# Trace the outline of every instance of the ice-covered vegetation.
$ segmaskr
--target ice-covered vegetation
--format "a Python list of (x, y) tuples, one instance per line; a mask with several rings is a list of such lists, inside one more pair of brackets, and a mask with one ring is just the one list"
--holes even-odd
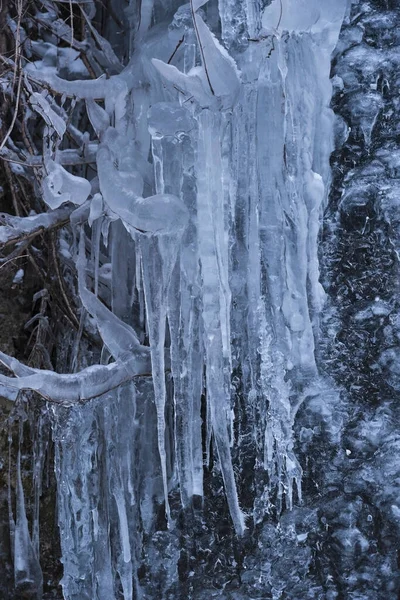
[[(75, 271), (65, 283), (79, 313), (79, 329), (64, 373), (25, 365), (0, 352), (2, 395), (14, 399), (17, 392), (35, 391), (50, 403), (56, 452), (64, 595), (67, 600), (112, 600), (120, 583), (124, 600), (141, 597), (136, 573), (140, 543), (139, 527), (151, 532), (158, 505), (163, 503), (167, 527), (173, 530), (179, 509), (170, 507), (170, 495), (179, 489), (181, 507), (190, 509), (194, 497), (203, 497), (203, 465), (217, 459), (232, 522), (238, 537), (245, 533), (246, 519), (261, 522), (265, 514), (301, 502), (302, 469), (294, 449), (293, 423), (304, 397), (325, 392), (316, 364), (316, 347), (324, 292), (319, 281), (317, 240), (330, 182), (329, 157), (333, 147), (333, 116), (329, 107), (331, 58), (346, 10), (346, 0), (281, 0), (248, 2), (193, 0), (188, 4), (168, 0), (114, 1), (110, 23), (99, 29), (94, 1), (57, 3), (46, 0), (35, 3), (22, 22), (19, 12), (8, 17), (20, 47), (1, 83), (14, 104), (25, 100), (23, 115), (4, 137), (1, 152), (5, 161), (33, 186), (37, 199), (37, 212), (24, 217), (1, 214), (0, 241), (2, 247), (24, 245), (45, 230), (59, 229), (59, 243)], [(247, 515), (242, 511), (233, 457), (245, 439), (253, 447), (254, 463), (262, 472), (262, 490)], [(14, 546), (16, 571), (40, 588), (39, 567), (26, 522), (22, 487), (18, 484), (17, 521)], [(102, 352), (93, 349), (93, 340), (101, 340)], [(367, 128), (371, 114), (359, 117)], [(117, 31), (122, 20), (125, 33)]]

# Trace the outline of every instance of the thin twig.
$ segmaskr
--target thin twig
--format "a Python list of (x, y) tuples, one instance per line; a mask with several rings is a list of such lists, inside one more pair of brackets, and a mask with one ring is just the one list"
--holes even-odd
[(20, 216), (19, 204), (14, 185), (13, 175), (9, 166), (7, 163), (4, 163), (4, 169), (9, 186), (11, 194), (13, 205), (14, 210), (16, 215)]
[(1, 151), (4, 147), (14, 127), (16, 121), (19, 105), (20, 96), (22, 81), (22, 72), (20, 67), (20, 69), (18, 83), (16, 100), (15, 105), (13, 117), (9, 128), (3, 140), (0, 145), (0, 149)]
[(50, 235), (51, 241), (51, 245), (53, 260), (59, 285), (60, 290), (67, 309), (70, 316), (76, 327), (79, 328), (79, 322), (71, 306), (67, 295), (63, 283), (58, 261), (56, 248), (55, 243), (55, 235), (52, 231)]
[(74, 28), (73, 11), (72, 0), (69, 0), (70, 14), (70, 24), (71, 34), (70, 47), (73, 48), (74, 40)]
[(6, 262), (10, 260), (13, 260), (19, 257), (23, 251), (24, 252), (28, 247), (30, 242), (31, 241), (27, 240), (23, 242), (5, 257), (0, 258), (0, 265), (2, 265)]
[(184, 40), (184, 36), (181, 36), (183, 37), (179, 40), (177, 45), (169, 59), (167, 63), (168, 64), (170, 64), (174, 57)]
[[(43, 19), (38, 18), (37, 16), (32, 16), (33, 20), (37, 21), (41, 26), (48, 30), (52, 32), (52, 34), (60, 40), (68, 42), (68, 39), (66, 35), (61, 35)], [(81, 52), (83, 51), (83, 42), (80, 42), (74, 39), (73, 40), (73, 46), (72, 46), (76, 51)]]
[(8, 158), (0, 154), (0, 160), (7, 162), (18, 164), (29, 167), (32, 167), (34, 168), (38, 165), (33, 165), (29, 163), (26, 161), (19, 161), (15, 159)]
[(20, 30), (21, 22), (22, 8), (22, 4), (21, 0), (18, 0), (17, 5), (17, 12), (18, 16), (15, 40), (15, 63), (13, 79), (13, 85), (12, 89), (14, 90), (15, 83), (17, 75), (17, 65), (21, 66), (19, 61), (20, 53)]
[(25, 255), (15, 256), (13, 257), (8, 259), (3, 263), (0, 264), (0, 270), (8, 264), (18, 259), (23, 258), (29, 258), (29, 254), (23, 254)]
[(96, 79), (97, 77), (95, 72), (90, 62), (86, 53), (81, 50), (80, 52), (80, 56), (84, 65), (86, 68), (89, 74), (92, 79)]

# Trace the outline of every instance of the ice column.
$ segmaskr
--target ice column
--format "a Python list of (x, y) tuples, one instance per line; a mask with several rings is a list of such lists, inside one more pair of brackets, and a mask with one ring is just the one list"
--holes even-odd
[(37, 557), (36, 550), (33, 546), (29, 530), (28, 521), (26, 513), (24, 492), (22, 483), (21, 470), (21, 452), (19, 448), (17, 462), (16, 493), (16, 518), (14, 532), (14, 573), (16, 589), (21, 593), (32, 595), (35, 594), (38, 600), (41, 598), (43, 578), (39, 562)]
[(229, 508), (237, 534), (242, 534), (245, 528), (244, 517), (239, 505), (230, 449), (228, 426), (230, 419), (230, 388), (231, 366), (230, 341), (230, 291), (228, 277), (229, 253), (227, 219), (228, 212), (226, 207), (222, 176), (222, 163), (220, 135), (221, 127), (221, 115), (204, 108), (197, 117), (199, 126), (196, 168), (197, 200), (197, 222), (199, 241), (199, 255), (201, 266), (202, 292), (202, 313), (206, 371), (206, 386), (207, 402), (210, 410), (212, 430), (215, 440)]
[(345, 2), (329, 3), (298, 3), (289, 1), (279, 4), (276, 0), (265, 10), (263, 26), (278, 29), (278, 34), (273, 36), (271, 48), (261, 66), (258, 81), (257, 121), (258, 171), (260, 190), (260, 204), (259, 208), (261, 263), (266, 272), (264, 293), (269, 302), (268, 311), (274, 341), (267, 340), (268, 348), (261, 342), (260, 388), (269, 398), (269, 407), (266, 418), (264, 461), (272, 482), (277, 485), (279, 505), (284, 491), (287, 507), (292, 506), (292, 479), (296, 480), (300, 496), (301, 469), (294, 455), (292, 433), (294, 407), (304, 384), (317, 376), (315, 353), (315, 335), (318, 324), (317, 318), (325, 297), (319, 281), (317, 238), (323, 206), (329, 183), (329, 156), (332, 149), (332, 134), (333, 116), (328, 106), (331, 94), (330, 74), (330, 59), (344, 14)]
[[(247, 397), (245, 409), (249, 426), (257, 446), (263, 445), (263, 461), (269, 480), (268, 498), (275, 491), (279, 511), (284, 497), (289, 509), (292, 505), (292, 481), (296, 481), (300, 498), (301, 468), (293, 452), (293, 418), (303, 387), (318, 376), (314, 351), (319, 316), (325, 295), (319, 283), (317, 240), (323, 207), (330, 181), (329, 156), (332, 150), (333, 115), (329, 107), (331, 94), (330, 73), (330, 57), (336, 43), (347, 2), (303, 2), (274, 0), (266, 9), (263, 16), (263, 30), (258, 30), (249, 8), (246, 13), (247, 23), (253, 22), (254, 32), (245, 51), (238, 53), (229, 33), (234, 24), (237, 12), (228, 0), (220, 0), (220, 6), (223, 36), (242, 72), (242, 91), (233, 113), (232, 174), (237, 186), (231, 243), (230, 283), (234, 300), (232, 311), (232, 330), (233, 366), (241, 375), (242, 388)], [(247, 323), (243, 329), (243, 316)]]
[(167, 301), (167, 311), (171, 348), (171, 367), (174, 385), (175, 427), (175, 444), (181, 499), (184, 507), (189, 506), (193, 495), (203, 496), (200, 404), (201, 400), (203, 361), (200, 353), (199, 308), (198, 294), (199, 282), (199, 269), (197, 259), (197, 252), (195, 216), (195, 196), (193, 188), (193, 180), (194, 154), (190, 137), (197, 129), (197, 124), (187, 109), (177, 103), (162, 102), (153, 105), (148, 114), (149, 131), (152, 137), (152, 149), (156, 189), (157, 193), (167, 192), (180, 196), (185, 203), (191, 218), (183, 235), (180, 254), (172, 274)]

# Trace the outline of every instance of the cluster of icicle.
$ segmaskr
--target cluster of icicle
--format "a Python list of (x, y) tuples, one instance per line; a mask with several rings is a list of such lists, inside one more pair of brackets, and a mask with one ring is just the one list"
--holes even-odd
[[(207, 0), (194, 0), (179, 7), (170, 24), (150, 28), (152, 1), (142, 1), (142, 21), (129, 65), (108, 79), (67, 81), (50, 71), (34, 71), (35, 80), (56, 92), (85, 103), (93, 137), (82, 136), (86, 151), (94, 155), (98, 170), (91, 180), (70, 173), (60, 160), (67, 151), (48, 152), (42, 192), (46, 204), (55, 212), (67, 202), (77, 206), (70, 219), (79, 241), (75, 250), (79, 297), (88, 320), (96, 325), (107, 352), (101, 365), (81, 365), (83, 370), (63, 375), (29, 368), (2, 354), (1, 360), (17, 377), (1, 377), (2, 385), (33, 390), (70, 408), (54, 408), (59, 521), (64, 569), (63, 587), (66, 600), (114, 599), (117, 572), (125, 600), (140, 593), (136, 574), (139, 549), (138, 528), (149, 533), (154, 526), (154, 504), (163, 501), (169, 527), (174, 527), (168, 500), (170, 489), (179, 486), (182, 507), (190, 506), (193, 496), (203, 496), (203, 464), (209, 457), (213, 438), (233, 525), (239, 536), (245, 531), (245, 516), (240, 508), (231, 451), (242, 443), (235, 426), (238, 388), (252, 429), (246, 431), (268, 476), (263, 505), (255, 498), (254, 519), (261, 519), (271, 504), (292, 506), (294, 481), (301, 501), (301, 469), (293, 449), (293, 423), (305, 383), (317, 379), (314, 347), (324, 293), (319, 284), (317, 244), (321, 215), (329, 184), (329, 158), (332, 147), (330, 61), (346, 8), (346, 0), (275, 0), (263, 10), (262, 1), (219, 0), (221, 41), (210, 31), (216, 14), (207, 10)], [(48, 95), (32, 92), (31, 104), (62, 139), (66, 127), (61, 110)], [(202, 419), (202, 402), (206, 402), (206, 423)], [(150, 345), (144, 345), (144, 330)]]

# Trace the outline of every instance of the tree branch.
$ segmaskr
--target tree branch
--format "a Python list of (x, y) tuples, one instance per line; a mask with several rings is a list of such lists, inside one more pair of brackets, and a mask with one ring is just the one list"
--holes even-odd
[(19, 391), (28, 390), (36, 392), (48, 401), (65, 406), (85, 403), (94, 398), (98, 397), (139, 376), (151, 376), (150, 356), (146, 356), (145, 360), (139, 359), (135, 356), (131, 356), (125, 360), (121, 360), (108, 365), (94, 365), (73, 374), (59, 374), (52, 371), (31, 368), (24, 365), (16, 359), (0, 352), (0, 362), (8, 369), (14, 373), (17, 377), (9, 377), (0, 373), (0, 386), (4, 386), (7, 390), (14, 389)]
[(30, 239), (46, 231), (61, 227), (68, 223), (71, 214), (75, 208), (74, 206), (63, 206), (50, 212), (32, 216), (24, 217), (14, 216), (4, 213), (0, 213), (0, 248), (3, 249), (13, 244)]

